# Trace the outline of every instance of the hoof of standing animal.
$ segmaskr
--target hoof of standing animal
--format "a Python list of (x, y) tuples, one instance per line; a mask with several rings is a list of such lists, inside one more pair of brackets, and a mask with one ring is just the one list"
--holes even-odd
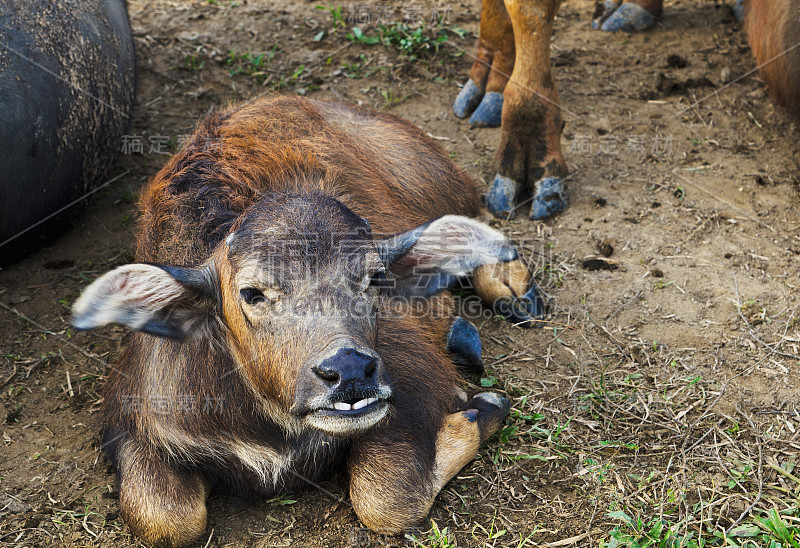
[(470, 118), (470, 124), (475, 127), (501, 127), (503, 100), (503, 94), (499, 92), (487, 92), (484, 96), (477, 108)]
[(451, 354), (454, 363), (467, 372), (476, 375), (481, 375), (484, 371), (484, 367), (482, 357), (482, 344), (480, 336), (475, 326), (470, 322), (459, 317), (453, 323), (447, 337), (447, 349)]
[(620, 6), (609, 15), (605, 19), (600, 26), (600, 30), (607, 32), (639, 32), (648, 30), (655, 26), (657, 20), (655, 16), (642, 7), (637, 4), (631, 3), (625, 3)]
[(496, 217), (506, 219), (513, 218), (516, 199), (520, 190), (520, 185), (514, 180), (497, 173), (486, 196), (486, 205), (488, 210)]
[(546, 313), (546, 306), (535, 284), (532, 282), (527, 291), (522, 297), (516, 298), (511, 297), (497, 300), (494, 304), (494, 312), (513, 324), (524, 328), (537, 327), (541, 327), (540, 319), (544, 317)]
[(594, 15), (593, 14), (592, 29), (599, 30), (603, 24), (620, 6), (621, 0), (604, 0), (601, 2), (597, 2)]
[(567, 202), (564, 182), (559, 177), (546, 177), (536, 182), (532, 205), (530, 213), (530, 219), (535, 220), (543, 220), (549, 218), (562, 211), (567, 208)]
[(471, 114), (477, 108), (484, 96), (484, 90), (478, 87), (470, 78), (462, 88), (453, 104), (453, 110), (457, 118), (465, 118)]
[(744, 12), (746, 0), (737, 0), (733, 8), (734, 15), (738, 21), (742, 22), (744, 19)]

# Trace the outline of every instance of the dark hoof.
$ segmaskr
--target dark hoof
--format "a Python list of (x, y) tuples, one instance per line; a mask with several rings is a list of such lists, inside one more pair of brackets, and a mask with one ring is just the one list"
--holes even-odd
[(497, 174), (496, 175), (486, 196), (486, 205), (488, 210), (495, 216), (501, 218), (508, 219), (513, 217), (515, 202), (520, 189), (520, 184), (508, 177)]
[(545, 316), (546, 312), (546, 306), (537, 289), (535, 282), (532, 282), (530, 287), (525, 295), (521, 298), (506, 298), (496, 301), (493, 308), (496, 313), (504, 317), (508, 321), (523, 328), (537, 327), (541, 327), (541, 322), (537, 321)]
[(601, 31), (612, 32), (635, 32), (644, 31), (654, 27), (657, 21), (655, 17), (646, 10), (637, 4), (629, 3), (621, 5), (601, 26)]
[(620, 0), (605, 0), (601, 3), (597, 3), (592, 23), (592, 29), (599, 30), (605, 21), (616, 11), (620, 4)]
[[(494, 392), (481, 392), (474, 396), (468, 405), (481, 411), (487, 406), (491, 406), (495, 410), (499, 410), (503, 417), (507, 416), (510, 413), (511, 403), (510, 399)], [(477, 405), (478, 401), (485, 405)]]
[(479, 88), (470, 78), (462, 88), (454, 102), (453, 107), (453, 111), (458, 118), (464, 118), (470, 115), (479, 105), (484, 95), (484, 91)]
[(469, 373), (477, 375), (483, 374), (484, 370), (482, 358), (482, 345), (479, 333), (473, 324), (459, 317), (454, 322), (450, 329), (447, 339), (447, 349), (452, 355), (452, 359), (455, 364)]
[[(483, 442), (501, 427), (503, 422), (510, 412), (511, 404), (510, 399), (493, 392), (482, 392), (475, 396), (465, 404), (468, 409), (464, 411), (466, 418), (472, 422), (477, 421), (480, 433), (481, 442)], [(477, 416), (470, 413), (477, 411)]]
[(503, 94), (499, 92), (489, 92), (485, 94), (478, 107), (469, 119), (470, 124), (476, 127), (501, 127), (503, 100)]
[(565, 187), (563, 181), (557, 177), (546, 177), (536, 182), (532, 205), (530, 215), (530, 219), (535, 220), (541, 220), (546, 219), (566, 209), (567, 205)]
[(745, 4), (746, 0), (737, 0), (733, 8), (733, 12), (735, 17), (740, 22), (744, 20), (744, 12)]

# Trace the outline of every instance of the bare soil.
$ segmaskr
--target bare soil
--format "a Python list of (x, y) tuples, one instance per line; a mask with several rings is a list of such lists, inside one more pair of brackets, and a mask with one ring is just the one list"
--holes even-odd
[[(553, 41), (553, 64), (566, 124), (561, 142), (571, 171), (568, 210), (551, 221), (491, 221), (522, 246), (553, 306), (543, 329), (522, 330), (486, 313), (478, 321), (489, 373), (481, 382), (515, 398), (508, 424), (440, 494), (430, 516), (457, 546), (598, 546), (621, 521), (608, 512), (622, 510), (645, 521), (661, 518), (679, 533), (704, 537), (749, 522), (767, 508), (797, 508), (798, 484), (789, 477), (800, 449), (798, 288), (800, 284), (800, 179), (798, 175), (798, 129), (768, 102), (741, 28), (726, 5), (700, 0), (669, 2), (659, 27), (642, 35), (612, 35), (591, 31), (592, 1), (571, 0), (561, 7)], [(110, 327), (95, 333), (75, 333), (69, 326), (69, 308), (83, 287), (105, 271), (133, 259), (136, 193), (199, 120), (217, 106), (266, 93), (293, 93), (384, 108), (421, 126), (484, 186), (493, 178), (491, 163), (500, 129), (472, 129), (449, 110), (470, 66), (478, 27), (479, 2), (442, 2), (437, 6), (447, 25), (468, 30), (463, 38), (451, 30), (436, 52), (412, 60), (393, 48), (347, 40), (356, 6), (342, 6), (343, 29), (314, 1), (128, 0), (138, 58), (138, 97), (129, 135), (142, 138), (143, 152), (122, 154), (112, 174), (123, 176), (97, 194), (58, 241), (0, 273), (0, 546), (138, 546), (119, 518), (115, 477), (99, 445), (98, 407), (106, 369), (125, 345), (125, 329)], [(256, 503), (214, 496), (209, 502), (209, 528), (200, 546), (328, 546), (409, 545), (407, 538), (382, 538), (362, 530), (347, 500), (345, 477), (333, 477), (314, 489)], [(378, 18), (431, 17), (433, 4), (391, 2), (361, 6), (371, 17), (359, 26), (374, 34)], [(416, 535), (430, 546), (435, 531)]]

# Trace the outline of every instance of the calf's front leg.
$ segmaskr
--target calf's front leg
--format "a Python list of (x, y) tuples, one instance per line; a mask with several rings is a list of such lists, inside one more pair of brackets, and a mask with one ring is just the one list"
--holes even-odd
[(429, 439), (420, 438), (413, 427), (414, 419), (396, 421), (395, 425), (358, 440), (354, 445), (349, 461), (351, 501), (360, 520), (373, 531), (389, 534), (399, 534), (416, 526), (426, 517), (438, 493), (477, 454), (480, 444), (499, 428), (510, 407), (508, 400), (495, 393), (479, 393), (461, 406), (462, 410), (447, 416), (439, 430)]
[(163, 547), (178, 547), (185, 546), (196, 540), (205, 531), (207, 517), (206, 500), (211, 488), (205, 478), (198, 473), (176, 467), (168, 464), (149, 449), (135, 441), (129, 440), (121, 444), (116, 457), (116, 464), (118, 473), (120, 514), (133, 533), (147, 545)]

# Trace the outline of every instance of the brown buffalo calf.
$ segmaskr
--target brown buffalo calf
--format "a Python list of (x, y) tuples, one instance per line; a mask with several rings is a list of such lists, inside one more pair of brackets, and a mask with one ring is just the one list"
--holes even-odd
[[(520, 196), (528, 191), (531, 195), (530, 219), (545, 219), (561, 211), (567, 206), (563, 179), (568, 172), (560, 147), (562, 123), (557, 91), (551, 75), (549, 51), (553, 22), (562, 0), (482, 0), (480, 31), (476, 59), (470, 71), (470, 77), (454, 102), (453, 109), (457, 117), (469, 117), (474, 126), (502, 126), (500, 143), (494, 159), (495, 177), (486, 196), (486, 205), (493, 214), (503, 218), (513, 216)], [(744, 17), (750, 44), (770, 93), (776, 102), (800, 120), (800, 0), (737, 0), (734, 10), (739, 18)], [(642, 31), (654, 27), (663, 9), (663, 0), (597, 0), (593, 26), (604, 31)]]
[(123, 266), (97, 279), (75, 303), (73, 324), (82, 330), (116, 322), (137, 330), (119, 363), (109, 371), (104, 400), (104, 446), (118, 473), (121, 514), (135, 534), (149, 544), (186, 545), (205, 531), (206, 498), (212, 490), (243, 496), (268, 495), (306, 485), (340, 464), (350, 472), (350, 497), (359, 518), (375, 531), (396, 533), (424, 519), (437, 493), (476, 453), (479, 445), (500, 426), (510, 402), (491, 392), (468, 399), (460, 388), (456, 363), (480, 370), (480, 341), (474, 326), (454, 315), (454, 302), (445, 289), (454, 281), (472, 275), (477, 293), (513, 318), (523, 321), (541, 312), (541, 304), (515, 248), (496, 231), (472, 219), (481, 209), (474, 185), (419, 128), (392, 116), (337, 104), (288, 98), (259, 100), (212, 115), (146, 187), (141, 198), (142, 220), (136, 264)]

